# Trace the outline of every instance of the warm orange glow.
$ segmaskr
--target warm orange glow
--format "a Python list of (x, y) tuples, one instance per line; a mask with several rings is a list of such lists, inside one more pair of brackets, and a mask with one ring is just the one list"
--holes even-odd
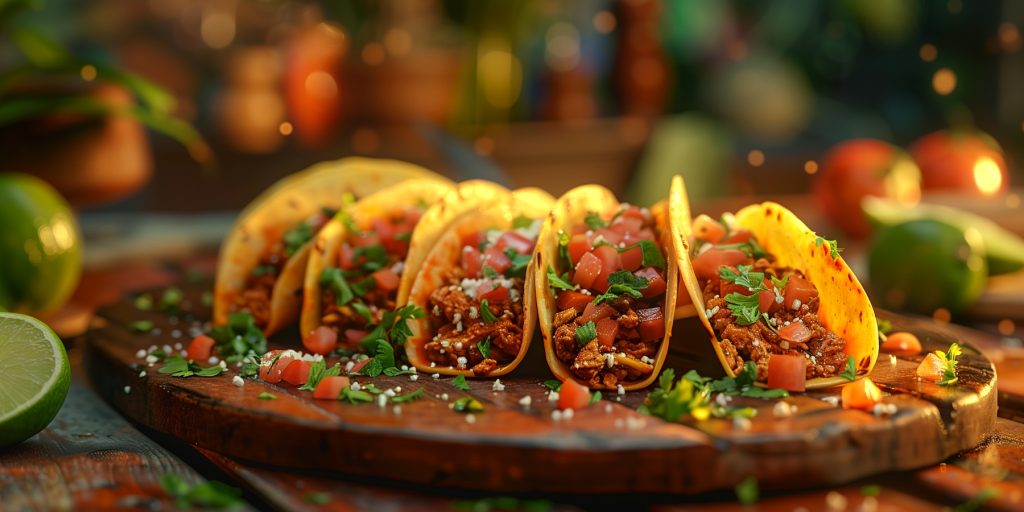
[(974, 180), (980, 192), (986, 195), (990, 195), (994, 194), (1000, 190), (1002, 183), (1002, 173), (997, 163), (989, 157), (981, 157), (974, 165), (973, 170)]
[(1014, 193), (1006, 195), (1005, 202), (1007, 207), (1011, 209), (1015, 209), (1019, 207), (1021, 202), (1020, 196)]
[(365, 45), (362, 50), (361, 56), (366, 65), (375, 66), (382, 64), (386, 58), (386, 54), (384, 46), (376, 42), (372, 42)]
[(934, 73), (932, 80), (932, 85), (934, 90), (941, 95), (948, 95), (954, 91), (958, 82), (955, 74), (950, 68), (941, 68)]
[(234, 39), (236, 35), (236, 21), (234, 13), (216, 8), (207, 8), (203, 14), (200, 26), (200, 34), (204, 43), (211, 48), (220, 49), (227, 47)]
[(934, 61), (937, 57), (937, 49), (933, 44), (927, 43), (921, 46), (919, 53), (921, 59), (926, 62), (930, 62)]
[(293, 131), (293, 126), (289, 121), (285, 121), (279, 124), (279, 131), (281, 134), (286, 136), (291, 134)]
[(804, 169), (807, 174), (811, 175), (815, 174), (818, 170), (818, 164), (814, 160), (810, 160), (804, 163)]
[(352, 147), (355, 152), (364, 154), (373, 153), (379, 149), (380, 143), (380, 137), (377, 131), (370, 128), (357, 128), (353, 133), (351, 141)]
[(474, 149), (478, 154), (483, 155), (489, 155), (493, 153), (495, 145), (494, 141), (492, 138), (485, 136), (481, 136), (476, 138), (474, 142)]
[(747, 160), (750, 165), (754, 167), (759, 167), (764, 164), (765, 160), (765, 156), (763, 152), (759, 150), (751, 150), (747, 156)]
[(413, 46), (413, 41), (409, 32), (399, 28), (392, 28), (387, 31), (384, 42), (386, 48), (392, 55), (399, 56), (403, 56), (409, 54)]
[(1004, 22), (1000, 24), (998, 31), (998, 37), (1004, 51), (1009, 52), (1013, 52), (1019, 50), (1021, 47), (1021, 39), (1018, 27), (1011, 22)]
[(1009, 336), (1013, 334), (1016, 329), (1016, 326), (1013, 320), (1009, 319), (1004, 319), (999, 322), (998, 326), (998, 330), (1001, 335), (1005, 336)]
[(606, 10), (602, 10), (595, 14), (593, 21), (594, 28), (598, 33), (606, 34), (610, 33), (615, 29), (617, 21), (616, 18), (612, 12)]
[(338, 92), (337, 84), (334, 78), (328, 73), (321, 70), (311, 72), (307, 77), (304, 84), (306, 92), (311, 96), (318, 99), (330, 99), (335, 97)]
[(97, 71), (95, 67), (91, 65), (85, 65), (80, 69), (80, 74), (83, 80), (87, 81), (91, 81), (95, 79), (97, 75)]
[(951, 314), (949, 310), (945, 308), (937, 308), (933, 313), (933, 319), (939, 322), (944, 323), (948, 323), (951, 319)]

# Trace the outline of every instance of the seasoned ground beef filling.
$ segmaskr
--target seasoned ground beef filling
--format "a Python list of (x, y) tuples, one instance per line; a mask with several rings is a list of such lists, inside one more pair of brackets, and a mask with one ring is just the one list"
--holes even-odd
[[(522, 279), (513, 279), (514, 287), (520, 293), (510, 295), (516, 299), (488, 304), (492, 313), (498, 319), (493, 323), (486, 323), (480, 315), (481, 301), (469, 296), (459, 284), (461, 280), (461, 272), (456, 268), (446, 280), (447, 285), (437, 289), (431, 294), (428, 307), (434, 338), (425, 344), (425, 351), (429, 361), (439, 366), (451, 367), (459, 369), (470, 369), (476, 375), (484, 376), (516, 358), (522, 346), (524, 314), (522, 301), (523, 283)], [(491, 341), (487, 359), (480, 352), (478, 344), (485, 342), (489, 337)]]
[(573, 307), (556, 313), (554, 320), (554, 345), (556, 356), (567, 365), (574, 375), (591, 387), (615, 388), (620, 383), (644, 379), (653, 369), (648, 361), (654, 361), (660, 339), (642, 342), (637, 331), (639, 316), (635, 309), (639, 304), (631, 298), (618, 298), (610, 304), (615, 310), (610, 317), (618, 323), (620, 335), (611, 346), (601, 345), (596, 338), (581, 347), (576, 340), (576, 330), (583, 325), (583, 310), (578, 311)]
[(271, 312), (271, 300), (272, 292), (278, 276), (286, 264), (288, 257), (285, 253), (286, 249), (285, 244), (279, 243), (274, 246), (272, 251), (262, 258), (254, 271), (246, 279), (245, 287), (236, 299), (232, 307), (232, 311), (242, 311), (250, 313), (258, 327), (263, 328), (269, 323)]
[[(720, 345), (730, 367), (736, 372), (741, 371), (745, 360), (753, 360), (757, 366), (759, 380), (765, 381), (768, 370), (768, 364), (771, 354), (802, 355), (807, 359), (807, 379), (834, 376), (843, 370), (846, 364), (845, 341), (823, 326), (817, 316), (819, 301), (816, 297), (794, 309), (790, 307), (782, 307), (768, 316), (778, 329), (794, 321), (801, 321), (812, 334), (804, 344), (784, 340), (763, 321), (744, 326), (737, 323), (724, 297), (719, 296), (719, 282), (709, 281), (704, 285), (703, 292), (706, 311), (715, 312), (708, 318), (720, 341)], [(767, 270), (760, 259), (754, 267), (760, 271)], [(780, 268), (777, 275), (786, 275)]]

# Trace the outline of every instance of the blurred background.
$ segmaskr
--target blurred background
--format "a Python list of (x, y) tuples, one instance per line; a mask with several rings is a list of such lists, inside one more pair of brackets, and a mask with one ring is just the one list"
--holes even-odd
[[(6, 169), (38, 175), (63, 193), (83, 221), (86, 238), (110, 242), (86, 247), (86, 266), (122, 249), (113, 234), (137, 214), (225, 213), (189, 222), (191, 240), (219, 241), (236, 211), (275, 180), (319, 161), (353, 155), (406, 159), (456, 178), (489, 177), (513, 186), (537, 185), (557, 194), (580, 183), (602, 183), (630, 201), (648, 205), (665, 196), (669, 175), (684, 174), (693, 202), (711, 212), (756, 197), (771, 197), (813, 213), (808, 222), (845, 240), (865, 239), (869, 230), (858, 203), (863, 195), (879, 195), (910, 205), (925, 197), (973, 211), (1021, 233), (1019, 162), (1024, 158), (1024, 4), (1006, 0), (743, 1), (568, 0), (483, 1), (405, 0), (373, 1), (224, 0), (0, 0), (0, 144)], [(165, 246), (183, 243), (156, 224), (146, 224)]]

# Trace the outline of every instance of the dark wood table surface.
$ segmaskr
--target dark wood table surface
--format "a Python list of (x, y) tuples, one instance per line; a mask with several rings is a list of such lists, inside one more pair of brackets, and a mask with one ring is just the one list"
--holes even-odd
[(174, 500), (159, 486), (159, 476), (175, 473), (188, 483), (217, 480), (242, 489), (247, 506), (254, 509), (305, 510), (498, 510), (511, 503), (525, 510), (802, 510), (941, 510), (966, 504), (968, 510), (986, 496), (985, 508), (1020, 511), (1024, 504), (1024, 415), (1024, 351), (1004, 339), (1022, 336), (1021, 328), (1007, 337), (992, 322), (971, 325), (992, 335), (965, 331), (951, 323), (950, 333), (975, 343), (995, 362), (999, 376), (1000, 420), (986, 443), (936, 466), (894, 474), (879, 475), (839, 487), (762, 495), (755, 506), (741, 506), (732, 492), (692, 497), (637, 495), (607, 496), (480, 496), (320, 474), (304, 474), (248, 465), (182, 443), (128, 422), (101, 400), (91, 388), (81, 364), (82, 341), (74, 334), (96, 306), (116, 299), (127, 290), (165, 286), (185, 276), (212, 272), (215, 256), (210, 253), (181, 262), (146, 260), (88, 269), (72, 303), (58, 316), (49, 319), (64, 335), (72, 361), (73, 382), (67, 401), (57, 418), (44, 432), (17, 446), (0, 452), (0, 510), (85, 510), (120, 509), (174, 510)]

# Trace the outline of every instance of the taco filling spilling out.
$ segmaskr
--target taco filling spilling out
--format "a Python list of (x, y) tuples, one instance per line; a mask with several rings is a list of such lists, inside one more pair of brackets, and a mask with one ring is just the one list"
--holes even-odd
[(472, 371), (474, 375), (485, 376), (516, 359), (522, 348), (524, 323), (526, 316), (524, 309), (525, 280), (540, 228), (541, 221), (520, 217), (513, 221), (513, 229), (506, 231), (491, 229), (477, 231), (461, 239), (460, 264), (453, 266), (445, 278), (445, 284), (432, 292), (429, 297), (428, 309), (433, 336), (424, 346), (426, 356), (432, 365)]
[(272, 245), (246, 277), (244, 288), (231, 305), (231, 312), (243, 311), (252, 314), (257, 328), (264, 329), (270, 323), (272, 308), (271, 301), (274, 287), (289, 259), (314, 237), (327, 222), (337, 213), (337, 209), (323, 208), (321, 210), (284, 233), (279, 240)]
[(666, 274), (667, 268), (664, 250), (657, 238), (654, 220), (649, 209), (623, 205), (613, 216), (588, 211), (584, 224), (573, 227), (570, 233), (559, 231), (559, 267), (568, 270), (559, 275), (551, 268), (547, 268), (549, 285), (556, 294), (553, 343), (555, 354), (576, 378), (594, 388), (614, 389), (621, 384), (642, 380), (651, 375), (666, 330), (665, 311)]
[(758, 380), (766, 382), (771, 355), (801, 356), (806, 359), (806, 379), (837, 376), (847, 365), (846, 341), (824, 326), (818, 316), (820, 298), (816, 287), (800, 270), (776, 265), (774, 256), (766, 251), (750, 231), (743, 229), (730, 229), (727, 215), (721, 223), (705, 215), (699, 215), (693, 223), (692, 266), (703, 294), (705, 313), (718, 339), (726, 362), (737, 374), (747, 360), (756, 362)]
[(349, 219), (345, 219), (346, 235), (337, 252), (337, 260), (329, 262), (319, 276), (322, 304), (320, 323), (338, 332), (338, 342), (341, 347), (354, 350), (369, 333), (367, 325), (380, 323), (384, 314), (395, 309), (397, 293), (412, 233), (424, 211), (424, 207), (418, 206), (395, 210), (387, 215), (374, 218), (370, 229), (362, 230)]

